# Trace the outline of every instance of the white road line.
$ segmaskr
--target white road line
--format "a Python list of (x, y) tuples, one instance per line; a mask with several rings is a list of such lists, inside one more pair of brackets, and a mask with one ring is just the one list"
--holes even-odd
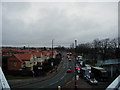
[(65, 85), (67, 85), (72, 81), (70, 81)]
[(55, 82), (48, 85), (48, 86), (52, 85), (58, 82), (58, 81)]
[(65, 78), (63, 77), (65, 76), (61, 77), (61, 79)]
[(51, 85), (52, 85), (56, 83), (55, 81), (54, 83), (48, 84)]
[(60, 78), (63, 79), (65, 77), (66, 73), (64, 73), (64, 75)]

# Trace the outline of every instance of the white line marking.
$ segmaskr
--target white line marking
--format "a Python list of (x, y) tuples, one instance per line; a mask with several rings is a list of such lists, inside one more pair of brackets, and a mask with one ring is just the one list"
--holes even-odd
[(63, 77), (65, 76), (61, 77), (61, 79), (65, 78)]
[(55, 82), (48, 85), (48, 86), (52, 85), (58, 82), (58, 81)]
[(55, 83), (51, 83), (50, 85), (49, 83), (49, 86), (54, 84)]
[(64, 75), (60, 78), (63, 79), (65, 77), (66, 73), (64, 73)]

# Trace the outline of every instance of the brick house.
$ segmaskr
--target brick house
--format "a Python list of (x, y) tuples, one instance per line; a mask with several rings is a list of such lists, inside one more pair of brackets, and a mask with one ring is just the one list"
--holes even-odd
[(21, 70), (25, 67), (27, 67), (28, 70), (32, 70), (33, 65), (36, 65), (37, 64), (37, 60), (36, 56), (30, 53), (26, 53), (24, 54), (13, 54), (13, 56), (12, 57), (8, 59), (8, 70)]
[[(42, 63), (49, 59), (50, 57), (51, 59), (51, 56), (52, 52), (50, 51), (43, 51), (41, 52), (35, 52), (31, 53), (17, 54), (13, 54), (13, 56), (8, 59), (8, 70), (21, 70), (25, 68), (28, 70), (33, 70), (33, 66), (35, 65), (39, 65), (37, 66), (42, 65)], [(53, 51), (54, 57), (57, 53), (54, 51), (54, 53)]]

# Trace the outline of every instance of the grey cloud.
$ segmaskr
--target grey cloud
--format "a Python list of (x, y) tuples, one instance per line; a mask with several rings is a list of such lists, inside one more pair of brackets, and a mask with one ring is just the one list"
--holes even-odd
[(88, 42), (91, 41), (96, 38), (104, 38), (108, 37), (110, 38), (117, 37), (117, 3), (67, 3), (17, 3), (4, 3), (3, 6), (3, 23), (2, 21), (3, 27), (3, 34), (2, 32), (3, 38), (3, 45), (11, 45), (11, 44), (15, 45), (19, 45), (30, 44), (34, 46), (34, 45), (49, 46), (51, 45), (51, 40), (54, 39), (56, 44), (68, 45), (72, 43), (76, 38), (80, 43), (84, 42)]

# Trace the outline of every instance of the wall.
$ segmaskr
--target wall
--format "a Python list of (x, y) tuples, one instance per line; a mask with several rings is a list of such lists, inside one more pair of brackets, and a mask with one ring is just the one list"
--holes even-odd
[(21, 63), (17, 58), (13, 57), (12, 57), (8, 59), (8, 70), (20, 70), (21, 68)]

